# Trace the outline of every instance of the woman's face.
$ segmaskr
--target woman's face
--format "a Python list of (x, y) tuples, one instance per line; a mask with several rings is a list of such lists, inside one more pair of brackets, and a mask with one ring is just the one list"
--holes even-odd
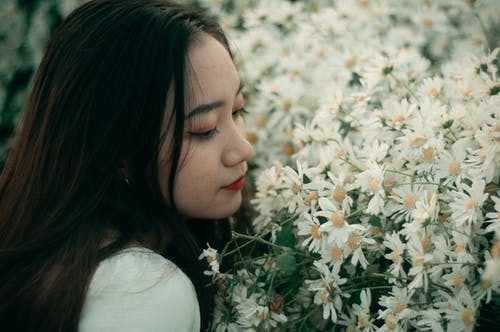
[[(234, 213), (241, 205), (241, 190), (247, 168), (246, 161), (252, 153), (252, 147), (245, 137), (245, 129), (243, 117), (244, 103), (241, 91), (241, 82), (229, 53), (217, 40), (205, 33), (201, 33), (188, 49), (188, 71), (186, 96), (185, 127), (179, 166), (177, 170), (173, 189), (174, 201), (179, 212), (189, 217), (213, 219), (225, 217)], [(171, 155), (168, 144), (164, 144), (160, 151), (159, 172), (160, 184), (163, 195), (168, 202), (168, 182)]]

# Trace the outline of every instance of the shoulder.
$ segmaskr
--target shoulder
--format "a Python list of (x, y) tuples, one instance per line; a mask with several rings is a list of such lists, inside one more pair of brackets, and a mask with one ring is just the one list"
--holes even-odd
[(128, 248), (101, 262), (92, 278), (81, 315), (79, 332), (104, 331), (199, 331), (199, 309), (195, 290), (189, 278), (172, 262), (146, 248)]

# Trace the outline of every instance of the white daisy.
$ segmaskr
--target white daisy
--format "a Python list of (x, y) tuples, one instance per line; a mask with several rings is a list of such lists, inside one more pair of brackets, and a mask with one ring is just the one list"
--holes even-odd
[(340, 286), (346, 283), (347, 279), (339, 277), (340, 264), (334, 265), (331, 269), (326, 265), (316, 261), (312, 264), (314, 264), (316, 270), (320, 272), (320, 279), (314, 280), (306, 280), (305, 282), (308, 286), (309, 290), (315, 293), (314, 299), (314, 303), (322, 306), (323, 310), (323, 319), (330, 319), (334, 324), (337, 320), (337, 311), (340, 311), (342, 307), (342, 301), (341, 297), (346, 295), (342, 293)]
[(450, 193), (454, 200), (449, 205), (453, 212), (450, 219), (454, 225), (461, 229), (468, 230), (469, 225), (482, 221), (482, 214), (481, 209), (485, 201), (488, 197), (488, 195), (485, 191), (485, 181), (482, 179), (474, 179), (471, 186), (463, 184), (459, 187), (459, 191)]

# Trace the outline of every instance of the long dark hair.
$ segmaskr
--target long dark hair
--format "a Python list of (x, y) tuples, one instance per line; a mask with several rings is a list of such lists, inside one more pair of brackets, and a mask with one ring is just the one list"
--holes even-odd
[[(195, 10), (161, 0), (95, 0), (80, 6), (60, 24), (53, 36), (33, 81), (10, 157), (0, 178), (0, 326), (2, 330), (29, 331), (76, 331), (89, 282), (99, 262), (122, 249), (141, 234), (156, 234), (158, 243), (168, 243), (162, 254), (176, 263), (189, 277), (195, 286), (200, 306), (203, 330), (208, 327), (213, 305), (212, 291), (206, 284), (197, 256), (200, 250), (184, 219), (176, 213), (173, 197), (173, 183), (179, 159), (183, 133), (186, 74), (186, 56), (189, 44), (200, 31), (208, 32), (229, 50), (227, 40), (217, 23)], [(169, 183), (171, 201), (168, 208), (161, 192), (158, 179), (158, 154), (162, 143), (170, 144), (172, 165)], [(167, 143), (161, 129), (167, 125), (173, 139)], [(172, 96), (173, 112), (165, 112), (167, 96)], [(110, 243), (103, 245), (110, 235), (109, 231), (115, 231), (117, 235)], [(122, 169), (127, 169), (127, 182), (119, 174)]]

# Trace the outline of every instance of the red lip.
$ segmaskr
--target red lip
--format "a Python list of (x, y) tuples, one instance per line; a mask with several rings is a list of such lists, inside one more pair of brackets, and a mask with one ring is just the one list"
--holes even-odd
[(242, 189), (244, 185), (245, 180), (245, 176), (243, 175), (234, 182), (229, 185), (224, 187), (225, 190), (236, 191)]

